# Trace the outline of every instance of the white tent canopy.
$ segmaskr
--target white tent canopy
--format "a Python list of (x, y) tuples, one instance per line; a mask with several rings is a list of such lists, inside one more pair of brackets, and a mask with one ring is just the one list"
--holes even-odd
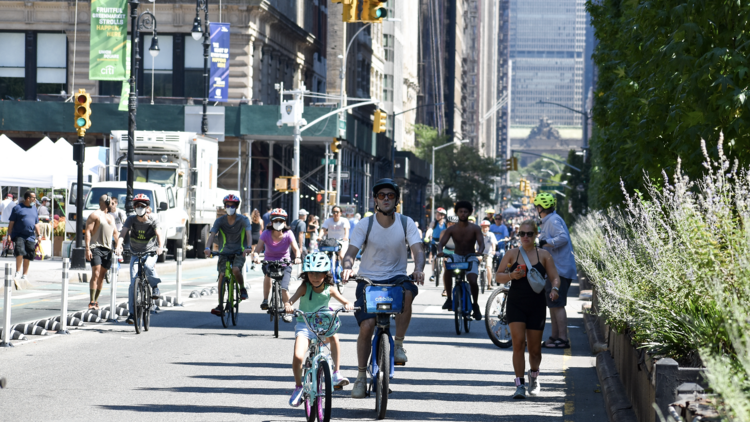
[(0, 186), (15, 186), (47, 188), (67, 188), (69, 183), (77, 179), (77, 167), (73, 159), (73, 147), (65, 139), (61, 138), (55, 143), (46, 137), (27, 151), (24, 151), (3, 135), (0, 139), (0, 146), (5, 139), (22, 152), (11, 160), (5, 160), (5, 150), (3, 150), (3, 157), (7, 164), (0, 166)]

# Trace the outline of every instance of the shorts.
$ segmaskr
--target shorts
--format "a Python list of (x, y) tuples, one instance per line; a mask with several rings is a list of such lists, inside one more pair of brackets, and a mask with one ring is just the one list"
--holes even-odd
[(563, 277), (560, 277), (559, 297), (556, 301), (552, 301), (549, 297), (550, 292), (551, 294), (552, 288), (551, 283), (549, 279), (546, 280), (545, 290), (546, 292), (546, 303), (549, 308), (554, 308), (563, 307), (567, 305), (567, 296), (569, 288), (572, 283), (572, 279)]
[[(376, 314), (368, 313), (366, 311), (364, 300), (364, 290), (367, 285), (365, 282), (358, 282), (355, 295), (356, 299), (353, 307), (359, 307), (360, 310), (355, 311), (354, 315), (359, 326), (365, 320), (376, 318)], [(418, 286), (411, 282), (403, 282), (402, 285), (405, 291), (408, 291), (412, 293), (412, 301), (416, 298), (419, 292)], [(390, 284), (404, 277), (405, 276), (397, 276), (381, 281), (373, 280), (373, 282), (385, 284)]]
[(298, 321), (295, 327), (295, 338), (301, 336), (306, 338), (310, 340), (313, 340), (317, 338), (317, 337), (307, 326), (304, 322), (300, 322)]
[[(288, 291), (290, 281), (292, 273), (292, 265), (288, 266), (285, 266), (283, 270), (283, 276), (280, 282), (281, 289)], [(264, 265), (262, 269), (264, 275), (268, 276), (268, 272), (267, 265)]]
[(546, 321), (547, 308), (541, 300), (536, 304), (531, 304), (524, 300), (519, 300), (515, 298), (509, 298), (506, 305), (506, 316), (508, 323), (521, 322), (526, 324), (526, 329), (533, 330), (544, 330), (544, 328)]
[(471, 274), (478, 275), (479, 261), (477, 256), (473, 256), (467, 257), (453, 253), (450, 259), (446, 259), (445, 263), (452, 262), (474, 262), (470, 269), (465, 272), (466, 275)]
[(438, 241), (437, 241), (433, 238), (432, 242), (430, 244), (430, 251), (433, 257), (437, 255), (437, 247)]
[(22, 256), (26, 260), (34, 260), (35, 258), (36, 241), (27, 239), (21, 237), (17, 237), (14, 241), (14, 257)]
[[(235, 255), (232, 261), (231, 267), (238, 268), (242, 269), (246, 261), (246, 257), (243, 253), (239, 253)], [(219, 255), (217, 267), (217, 271), (223, 274), (226, 269), (226, 263), (229, 256), (223, 255)]]
[(91, 261), (91, 266), (101, 266), (108, 271), (111, 267), (112, 261), (112, 252), (110, 249), (95, 247), (91, 248), (91, 252), (92, 256)]

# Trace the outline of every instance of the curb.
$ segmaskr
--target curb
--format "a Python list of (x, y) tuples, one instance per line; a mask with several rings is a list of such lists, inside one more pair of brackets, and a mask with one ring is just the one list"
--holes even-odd
[(638, 420), (620, 378), (607, 344), (602, 341), (603, 337), (595, 320), (596, 317), (588, 313), (584, 313), (584, 323), (588, 337), (590, 346), (592, 353), (596, 354), (596, 369), (602, 392), (609, 421), (612, 422), (638, 422)]

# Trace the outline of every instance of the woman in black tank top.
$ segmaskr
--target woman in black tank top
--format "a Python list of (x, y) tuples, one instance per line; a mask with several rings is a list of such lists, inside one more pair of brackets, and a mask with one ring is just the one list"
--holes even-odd
[(252, 247), (253, 252), (258, 242), (259, 242), (260, 234), (263, 230), (263, 222), (257, 209), (253, 209), (251, 216), (251, 225)]
[[(528, 375), (528, 395), (537, 395), (540, 388), (538, 378), (541, 359), (541, 348), (543, 331), (546, 319), (546, 290), (536, 293), (532, 288), (522, 266), (527, 266), (519, 249), (511, 249), (502, 259), (495, 277), (498, 284), (505, 284), (512, 280), (506, 306), (506, 317), (509, 323), (512, 340), (516, 391), (512, 397), (520, 400), (526, 397), (525, 362), (525, 350), (528, 346), (530, 368)], [(523, 248), (532, 267), (551, 282), (552, 289), (549, 295), (552, 300), (557, 300), (560, 280), (550, 252), (535, 247), (534, 242), (538, 232), (537, 224), (531, 219), (521, 223), (518, 233)], [(500, 272), (510, 265), (510, 272)]]

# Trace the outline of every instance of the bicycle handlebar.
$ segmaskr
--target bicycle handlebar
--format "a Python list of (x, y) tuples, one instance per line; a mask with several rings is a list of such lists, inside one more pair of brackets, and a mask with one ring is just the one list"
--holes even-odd
[(131, 256), (134, 257), (141, 258), (139, 257), (150, 256), (155, 256), (156, 254), (156, 252), (155, 251), (145, 252), (136, 252), (130, 251)]
[(292, 265), (293, 263), (291, 260), (287, 259), (284, 259), (275, 261), (271, 260), (267, 261), (268, 260), (262, 260), (261, 263), (263, 265), (269, 264), (274, 265)]

